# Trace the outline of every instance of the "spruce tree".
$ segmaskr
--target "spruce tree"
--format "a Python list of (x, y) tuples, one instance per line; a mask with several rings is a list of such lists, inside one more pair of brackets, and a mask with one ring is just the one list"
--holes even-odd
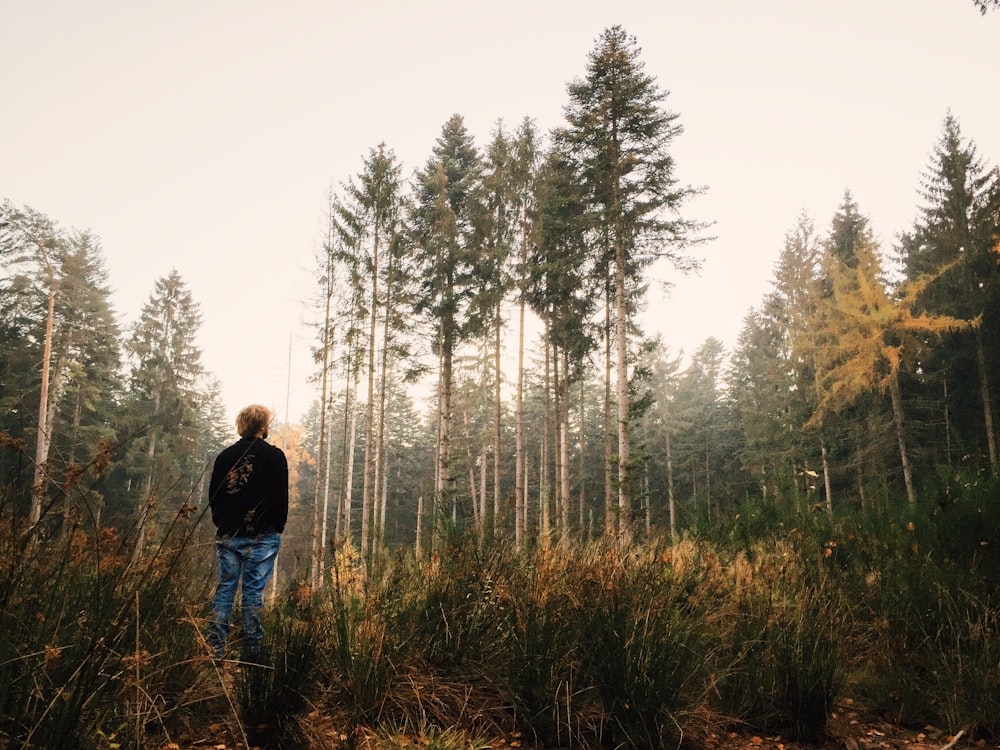
[(668, 148), (681, 130), (675, 114), (661, 107), (666, 95), (644, 70), (637, 41), (617, 25), (606, 30), (589, 56), (585, 78), (571, 83), (568, 90), (570, 100), (565, 110), (568, 125), (555, 135), (573, 157), (589, 214), (597, 269), (607, 281), (613, 316), (616, 376), (619, 533), (625, 534), (630, 510), (629, 371), (629, 337), (644, 269), (657, 259), (666, 259), (682, 270), (694, 264), (682, 251), (691, 241), (696, 225), (677, 216), (681, 206), (695, 191), (677, 184), (674, 160)]
[[(985, 163), (978, 154), (975, 144), (963, 137), (957, 119), (949, 113), (922, 180), (920, 194), (924, 202), (914, 229), (901, 237), (900, 250), (906, 278), (912, 281), (928, 276), (934, 277), (918, 304), (929, 313), (968, 320), (979, 320), (979, 325), (946, 335), (921, 364), (926, 375), (938, 388), (939, 399), (946, 400), (947, 430), (955, 429), (964, 454), (985, 454), (987, 465), (996, 473), (1000, 460), (996, 436), (993, 375), (1000, 363), (1000, 271), (994, 250), (1000, 230), (1000, 170)], [(973, 433), (963, 430), (964, 425), (978, 425)]]
[(141, 554), (155, 509), (168, 502), (179, 503), (194, 494), (207, 459), (197, 440), (204, 399), (203, 369), (200, 350), (196, 341), (201, 322), (200, 307), (177, 271), (173, 271), (156, 280), (153, 291), (144, 305), (125, 345), (131, 364), (131, 381), (127, 422), (140, 437), (133, 449), (132, 461), (140, 481), (136, 520), (137, 535), (135, 549), (136, 555)]
[(370, 151), (360, 174), (345, 185), (345, 198), (334, 207), (341, 238), (348, 251), (358, 259), (361, 272), (359, 278), (366, 292), (367, 331), (365, 349), (367, 353), (367, 386), (361, 526), (361, 549), (366, 553), (370, 547), (371, 523), (376, 520), (375, 506), (383, 476), (381, 455), (383, 450), (387, 369), (390, 357), (390, 345), (402, 323), (394, 310), (394, 287), (399, 278), (390, 274), (392, 256), (401, 246), (402, 199), (401, 168), (393, 152), (384, 143)]
[(437, 412), (438, 435), (436, 453), (437, 477), (435, 489), (435, 501), (447, 505), (455, 501), (451, 450), (453, 415), (454, 360), (458, 346), (468, 335), (468, 307), (473, 285), (475, 194), (481, 179), (482, 167), (479, 154), (461, 116), (456, 114), (446, 122), (426, 165), (416, 176), (415, 204), (411, 217), (411, 225), (415, 246), (415, 260), (419, 269), (420, 286), (414, 307), (417, 314), (425, 317), (432, 328), (433, 349), (438, 359)]

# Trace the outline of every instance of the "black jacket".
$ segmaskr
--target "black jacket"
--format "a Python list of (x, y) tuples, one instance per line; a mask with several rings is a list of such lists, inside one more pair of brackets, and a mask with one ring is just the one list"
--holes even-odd
[(218, 454), (215, 462), (210, 483), (209, 498), (213, 521), (217, 528), (217, 536), (255, 536), (272, 531), (283, 532), (288, 515), (288, 469), (286, 457), (280, 449), (259, 438), (243, 438)]

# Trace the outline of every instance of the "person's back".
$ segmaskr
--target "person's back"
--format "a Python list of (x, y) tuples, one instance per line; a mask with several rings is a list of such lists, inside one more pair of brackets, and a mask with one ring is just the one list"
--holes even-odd
[(252, 405), (242, 410), (237, 418), (240, 440), (219, 453), (214, 465), (209, 490), (209, 499), (213, 521), (217, 527), (216, 544), (218, 567), (218, 584), (213, 603), (213, 619), (209, 631), (208, 641), (216, 659), (222, 659), (228, 637), (237, 588), (242, 581), (243, 658), (255, 659), (259, 654), (263, 633), (262, 623), (263, 591), (272, 572), (288, 513), (288, 470), (286, 457), (280, 449), (266, 442), (272, 413), (263, 406)]
[(287, 518), (287, 463), (283, 452), (260, 437), (244, 437), (221, 452), (216, 459), (210, 484), (209, 493), (213, 521), (217, 528), (217, 536), (252, 536), (269, 531), (282, 532)]

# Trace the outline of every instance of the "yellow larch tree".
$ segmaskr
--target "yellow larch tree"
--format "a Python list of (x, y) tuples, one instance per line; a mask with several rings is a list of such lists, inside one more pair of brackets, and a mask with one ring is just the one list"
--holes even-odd
[(877, 392), (889, 395), (908, 502), (915, 503), (915, 494), (912, 466), (907, 452), (903, 403), (900, 386), (900, 371), (902, 367), (914, 368), (926, 341), (946, 332), (977, 325), (977, 320), (969, 321), (951, 317), (916, 313), (918, 299), (933, 277), (926, 277), (900, 285), (895, 291), (891, 290), (884, 277), (876, 243), (866, 231), (856, 239), (854, 252), (858, 264), (851, 266), (829, 255), (825, 260), (826, 274), (832, 289), (820, 313), (824, 344), (817, 353), (818, 404), (806, 427), (813, 427), (822, 423), (824, 417), (849, 406), (865, 393)]

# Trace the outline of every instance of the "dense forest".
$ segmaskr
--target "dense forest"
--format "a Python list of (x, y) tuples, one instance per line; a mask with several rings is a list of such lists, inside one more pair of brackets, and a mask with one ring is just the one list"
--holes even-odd
[[(316, 263), (316, 404), (304, 423), (274, 430), (294, 465), (300, 565), (350, 537), (367, 551), (375, 544), (425, 545), (436, 518), (449, 517), (526, 543), (534, 539), (677, 533), (732, 515), (742, 503), (838, 510), (914, 500), (920, 491), (946, 500), (956, 484), (997, 472), (995, 409), (1000, 303), (997, 257), (1000, 178), (949, 112), (918, 187), (920, 219), (890, 247), (880, 247), (849, 190), (824, 226), (808, 216), (792, 217), (770, 292), (747, 316), (733, 352), (711, 338), (686, 358), (637, 327), (651, 264), (667, 262), (679, 273), (698, 266), (697, 246), (709, 230), (683, 218), (684, 202), (697, 191), (676, 183), (670, 145), (681, 126), (654, 80), (644, 72), (636, 41), (617, 28), (602, 37), (582, 78), (569, 85), (565, 125), (544, 137), (527, 118), (512, 132), (499, 123), (489, 143), (476, 145), (458, 114), (446, 121), (426, 163), (408, 183), (391, 148), (379, 143), (329, 197), (328, 238)], [(199, 364), (199, 306), (176, 271), (157, 281), (135, 325), (121, 331), (98, 236), (7, 200), (2, 209), (3, 276), (0, 417), (4, 438), (5, 515), (46, 535), (77, 526), (135, 531), (137, 551), (182, 505), (203, 505), (204, 468), (233, 431), (222, 416), (220, 385)], [(432, 414), (418, 411), (411, 383), (432, 382)], [(101, 482), (82, 491), (74, 482), (89, 463), (101, 466)]]
[[(271, 439), (287, 452), (292, 473), (292, 511), (277, 580), (322, 589), (335, 575), (338, 550), (356, 550), (371, 565), (388, 549), (421, 560), (439, 560), (448, 536), (464, 532), (525, 552), (596, 543), (672, 545), (751, 523), (808, 523), (955, 505), (975, 487), (992, 487), (998, 472), (997, 373), (1000, 369), (1000, 172), (960, 128), (959, 113), (947, 113), (915, 193), (918, 219), (889, 246), (880, 244), (849, 188), (827, 218), (792, 216), (768, 294), (747, 314), (732, 352), (713, 338), (685, 357), (639, 326), (651, 267), (670, 268), (678, 285), (697, 262), (712, 229), (686, 217), (685, 208), (698, 189), (678, 183), (671, 146), (682, 127), (656, 80), (645, 72), (636, 40), (615, 26), (600, 36), (581, 77), (569, 85), (563, 126), (540, 134), (529, 116), (513, 129), (498, 123), (488, 143), (476, 144), (459, 114), (446, 121), (423, 166), (408, 180), (390, 145), (377, 144), (329, 196), (326, 240), (316, 261), (314, 406), (300, 424), (274, 425)], [(121, 329), (99, 237), (89, 230), (65, 229), (41, 207), (20, 206), (12, 195), (0, 207), (0, 518), (6, 556), (89, 539), (135, 571), (162, 553), (167, 536), (194, 520), (189, 539), (206, 541), (206, 468), (232, 435), (219, 395), (224, 387), (200, 364), (198, 303), (177, 271), (157, 280), (134, 326)], [(413, 396), (418, 384), (432, 393), (429, 411)]]

